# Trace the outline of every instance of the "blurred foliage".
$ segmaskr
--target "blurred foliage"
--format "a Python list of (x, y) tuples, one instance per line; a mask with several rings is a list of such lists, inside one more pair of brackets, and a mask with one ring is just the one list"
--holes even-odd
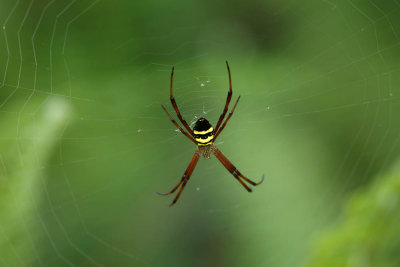
[(331, 266), (338, 267), (342, 266), (355, 267), (375, 266), (378, 267), (394, 267), (399, 265), (400, 261), (400, 238), (400, 163), (397, 163), (388, 173), (378, 178), (366, 188), (354, 193), (346, 203), (344, 212), (332, 228), (319, 236), (313, 246), (311, 261), (307, 266)]
[[(57, 98), (51, 98), (45, 104), (42, 111), (36, 116), (36, 120), (25, 125), (23, 130), (18, 134), (17, 145), (11, 142), (2, 143), (0, 158), (0, 190), (1, 194), (0, 211), (1, 216), (0, 235), (1, 260), (3, 264), (10, 263), (14, 266), (23, 266), (26, 261), (30, 262), (38, 259), (37, 242), (40, 237), (36, 228), (40, 227), (37, 223), (45, 224), (40, 210), (42, 198), (49, 198), (49, 189), (44, 176), (43, 167), (48, 161), (58, 142), (58, 137), (62, 131), (66, 122), (71, 118), (71, 111), (67, 101)], [(6, 115), (0, 120), (7, 125), (13, 125), (13, 115)], [(13, 128), (9, 127), (3, 130), (2, 135), (7, 135), (7, 131)], [(23, 136), (28, 136), (33, 142), (27, 143)], [(32, 220), (38, 222), (33, 224)]]

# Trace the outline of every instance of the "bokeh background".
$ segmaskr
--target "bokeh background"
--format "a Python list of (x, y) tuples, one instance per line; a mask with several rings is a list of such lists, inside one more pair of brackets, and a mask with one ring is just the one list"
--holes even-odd
[[(250, 1), (208, 1), (2, 0), (0, 4), (0, 195), (0, 266), (350, 266), (400, 266), (400, 124), (400, 2), (396, 0)], [(233, 97), (242, 96), (235, 113), (216, 144), (241, 172), (257, 182), (265, 172), (266, 180), (250, 194), (232, 177), (216, 159), (201, 159), (177, 204), (168, 208), (174, 196), (158, 196), (155, 191), (167, 192), (179, 181), (196, 147), (176, 130), (161, 108), (163, 103), (176, 119), (169, 101), (169, 82), (171, 67), (175, 66), (174, 94), (182, 113), (191, 125), (202, 115), (215, 124), (223, 108), (228, 88), (225, 60), (229, 61), (232, 73)]]

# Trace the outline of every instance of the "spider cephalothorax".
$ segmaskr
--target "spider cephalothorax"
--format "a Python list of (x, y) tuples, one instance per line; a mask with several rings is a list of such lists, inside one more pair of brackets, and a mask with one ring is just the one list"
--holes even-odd
[(213, 153), (218, 159), (233, 176), (245, 187), (247, 191), (252, 192), (252, 189), (243, 182), (246, 181), (252, 185), (256, 186), (262, 183), (264, 179), (264, 174), (260, 182), (256, 183), (241, 174), (236, 168), (222, 153), (214, 144), (215, 141), (224, 128), (231, 117), (238, 103), (240, 96), (239, 96), (234, 105), (226, 120), (222, 123), (227, 112), (232, 95), (232, 87), (230, 69), (227, 61), (226, 63), (229, 77), (229, 90), (224, 110), (220, 116), (215, 128), (213, 128), (209, 121), (202, 117), (197, 120), (192, 130), (181, 115), (173, 96), (172, 90), (174, 67), (172, 67), (170, 86), (170, 100), (176, 112), (179, 119), (188, 132), (185, 132), (171, 116), (162, 104), (162, 107), (175, 126), (198, 147), (181, 180), (169, 193), (158, 193), (162, 195), (168, 195), (173, 193), (181, 186), (179, 191), (171, 205), (175, 204), (178, 199), (198, 162), (200, 155), (206, 158), (210, 158)]

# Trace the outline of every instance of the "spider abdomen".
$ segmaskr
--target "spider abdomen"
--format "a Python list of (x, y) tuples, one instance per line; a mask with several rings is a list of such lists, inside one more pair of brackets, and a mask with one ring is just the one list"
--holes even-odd
[(207, 146), (212, 144), (213, 143), (214, 135), (214, 130), (211, 124), (206, 119), (201, 117), (196, 122), (194, 127), (193, 128), (194, 137), (199, 147), (200, 146)]
[(213, 143), (214, 136), (212, 130), (213, 132), (212, 126), (210, 130), (210, 132), (205, 134), (196, 134), (196, 131), (194, 131), (194, 135), (195, 139), (199, 146), (209, 145)]

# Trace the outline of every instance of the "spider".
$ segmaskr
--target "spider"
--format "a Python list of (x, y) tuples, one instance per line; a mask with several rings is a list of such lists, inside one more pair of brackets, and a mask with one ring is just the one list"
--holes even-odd
[(174, 205), (177, 201), (191, 176), (197, 164), (200, 157), (210, 158), (213, 153), (217, 158), (225, 167), (242, 185), (248, 192), (252, 192), (252, 189), (243, 182), (245, 181), (254, 186), (256, 186), (262, 183), (264, 179), (264, 175), (262, 175), (261, 181), (257, 183), (242, 175), (236, 168), (222, 153), (214, 144), (215, 141), (222, 131), (233, 114), (240, 98), (240, 94), (233, 107), (233, 108), (224, 122), (223, 121), (227, 112), (232, 95), (232, 86), (230, 69), (227, 60), (226, 62), (229, 79), (229, 89), (225, 106), (214, 129), (208, 120), (202, 117), (199, 117), (192, 130), (188, 124), (183, 118), (176, 103), (172, 92), (173, 84), (174, 67), (172, 67), (170, 82), (170, 100), (176, 112), (179, 119), (188, 132), (183, 129), (178, 124), (171, 116), (163, 105), (161, 105), (171, 121), (187, 138), (197, 145), (197, 148), (190, 162), (179, 183), (168, 193), (157, 193), (161, 195), (168, 195), (173, 193), (181, 186), (179, 191), (170, 206)]

